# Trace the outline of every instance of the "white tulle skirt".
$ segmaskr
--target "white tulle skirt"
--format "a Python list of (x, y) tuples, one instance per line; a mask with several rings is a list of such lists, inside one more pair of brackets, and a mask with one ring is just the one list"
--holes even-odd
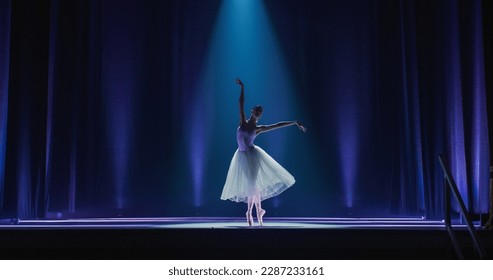
[(290, 187), (295, 183), (294, 177), (262, 149), (258, 146), (254, 146), (246, 151), (237, 150), (232, 158), (226, 180), (221, 197), (222, 200), (229, 200), (237, 202), (248, 202), (248, 197), (259, 196), (262, 201), (278, 195)]

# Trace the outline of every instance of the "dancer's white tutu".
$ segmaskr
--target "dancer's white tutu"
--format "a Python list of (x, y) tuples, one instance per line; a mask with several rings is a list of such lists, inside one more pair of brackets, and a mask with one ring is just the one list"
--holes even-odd
[(257, 195), (263, 200), (273, 197), (281, 193), (290, 187), (295, 183), (294, 177), (260, 147), (254, 145), (244, 151), (237, 150), (232, 158), (226, 180), (221, 197), (222, 200), (229, 200), (237, 202), (248, 202), (248, 198)]

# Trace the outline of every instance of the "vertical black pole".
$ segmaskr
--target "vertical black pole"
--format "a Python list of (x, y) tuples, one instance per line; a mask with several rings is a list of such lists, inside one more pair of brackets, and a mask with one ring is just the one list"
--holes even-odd
[(450, 188), (449, 190), (448, 182), (446, 177), (444, 177), (444, 219), (445, 223), (447, 226), (451, 226), (451, 222), (450, 205)]

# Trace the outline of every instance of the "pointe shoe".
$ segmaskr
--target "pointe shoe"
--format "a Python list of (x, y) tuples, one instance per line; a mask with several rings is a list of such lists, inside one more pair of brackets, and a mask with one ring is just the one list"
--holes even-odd
[(260, 225), (261, 227), (263, 224), (263, 216), (265, 215), (266, 211), (263, 209), (261, 209), (261, 210), (257, 212), (257, 218)]
[(247, 222), (249, 225), (250, 226), (252, 226), (253, 222), (253, 216), (247, 212), (246, 214)]

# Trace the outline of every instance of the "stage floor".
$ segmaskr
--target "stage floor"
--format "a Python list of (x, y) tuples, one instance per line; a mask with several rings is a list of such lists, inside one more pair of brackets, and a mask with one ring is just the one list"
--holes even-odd
[[(264, 219), (264, 226), (248, 226), (244, 218), (220, 217), (167, 217), (165, 218), (120, 218), (9, 220), (3, 220), (0, 226), (0, 240), (9, 240), (0, 246), (0, 258), (13, 259), (219, 259), (447, 259), (456, 257), (452, 248), (443, 221), (418, 218), (327, 218), (271, 217)], [(472, 252), (472, 243), (466, 227), (458, 224), (454, 226), (457, 237), (466, 252)], [(478, 232), (490, 253), (493, 248), (493, 239), (490, 231), (482, 230), (478, 226)], [(469, 253), (466, 258), (474, 258), (474, 253)]]
[[(117, 229), (212, 229), (404, 229), (427, 229), (436, 230), (445, 229), (444, 222), (440, 220), (428, 220), (421, 217), (413, 218), (324, 218), (314, 217), (310, 218), (304, 217), (289, 217), (265, 218), (263, 227), (259, 225), (256, 220), (253, 226), (249, 226), (246, 222), (244, 218), (226, 217), (163, 217), (161, 218), (104, 218), (52, 219), (24, 219), (12, 220), (9, 224), (5, 224), (0, 225), (0, 229), (12, 229), (16, 228), (35, 229), (54, 229), (58, 228), (63, 229), (75, 229), (79, 228), (92, 229), (102, 229), (106, 228)], [(458, 224), (453, 227), (465, 227), (465, 225)]]

